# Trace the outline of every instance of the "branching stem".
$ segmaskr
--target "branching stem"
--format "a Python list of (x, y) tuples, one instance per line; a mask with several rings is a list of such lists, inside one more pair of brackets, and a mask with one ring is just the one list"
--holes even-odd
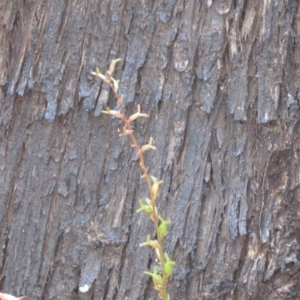
[(113, 90), (115, 98), (117, 99), (117, 105), (119, 106), (120, 112), (122, 116), (122, 120), (124, 124), (129, 133), (130, 139), (131, 137), (132, 144), (136, 151), (139, 156), (139, 164), (143, 174), (143, 177), (146, 181), (150, 196), (151, 204), (153, 212), (152, 217), (155, 227), (157, 238), (160, 262), (162, 270), (163, 285), (162, 294), (162, 299), (167, 300), (167, 276), (164, 271), (164, 255), (163, 238), (159, 232), (159, 221), (156, 206), (156, 196), (153, 194), (152, 189), (151, 180), (148, 172), (146, 168), (145, 163), (144, 156), (132, 130), (130, 120), (126, 116), (123, 105), (123, 102), (115, 88), (112, 82), (110, 82), (111, 89)]
[(144, 272), (149, 275), (152, 276), (155, 288), (158, 292), (160, 298), (164, 300), (170, 300), (170, 297), (167, 292), (168, 277), (172, 274), (173, 266), (176, 263), (170, 259), (168, 255), (164, 253), (163, 239), (167, 232), (167, 225), (171, 222), (163, 219), (158, 213), (156, 202), (159, 192), (160, 185), (163, 181), (159, 181), (154, 177), (150, 176), (146, 168), (144, 154), (148, 149), (152, 150), (156, 148), (152, 145), (152, 137), (150, 140), (149, 144), (140, 147), (137, 141), (131, 126), (132, 121), (140, 117), (146, 117), (149, 115), (140, 113), (140, 108), (138, 105), (138, 112), (128, 118), (125, 113), (122, 97), (118, 94), (119, 82), (112, 77), (115, 66), (119, 59), (112, 61), (109, 69), (106, 73), (106, 75), (101, 74), (98, 68), (92, 74), (99, 77), (110, 85), (116, 99), (119, 111), (107, 109), (104, 113), (112, 115), (122, 119), (124, 125), (123, 132), (119, 135), (129, 135), (132, 143), (132, 146), (136, 151), (139, 157), (139, 165), (142, 171), (142, 176), (145, 180), (149, 191), (150, 199), (147, 198), (148, 203), (147, 205), (141, 204), (141, 211), (148, 213), (154, 224), (156, 233), (156, 240), (152, 240), (149, 238), (145, 244), (155, 248), (157, 258), (161, 266), (161, 275), (157, 274), (157, 265), (154, 269), (153, 273), (149, 272)]

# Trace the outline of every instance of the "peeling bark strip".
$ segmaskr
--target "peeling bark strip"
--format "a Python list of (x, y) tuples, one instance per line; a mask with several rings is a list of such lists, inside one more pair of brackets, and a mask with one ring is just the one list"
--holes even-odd
[(123, 63), (116, 71), (129, 115), (140, 104), (143, 110), (150, 113), (151, 119), (138, 123), (137, 138), (141, 141), (153, 136), (158, 149), (154, 157), (146, 157), (150, 171), (165, 180), (159, 204), (173, 223), (166, 243), (168, 252), (176, 261), (176, 273), (170, 285), (171, 299), (300, 299), (299, 251), (300, 179), (299, 175), (300, 137), (299, 89), (300, 75), (300, 2), (295, 0), (234, 1), (230, 0), (184, 1), (180, 0), (152, 1), (115, 0), (111, 1), (22, 1), (2, 1), (0, 35), (0, 246), (0, 289), (12, 295), (27, 295), (27, 299), (155, 299), (148, 282), (141, 272), (153, 263), (153, 256), (137, 249), (151, 227), (143, 217), (135, 215), (139, 199), (145, 197), (146, 189), (135, 166), (139, 161), (131, 148), (115, 139), (118, 120), (108, 121), (100, 115), (103, 106), (114, 108), (115, 104), (108, 87), (89, 75), (98, 66), (102, 72), (111, 60), (121, 56)]

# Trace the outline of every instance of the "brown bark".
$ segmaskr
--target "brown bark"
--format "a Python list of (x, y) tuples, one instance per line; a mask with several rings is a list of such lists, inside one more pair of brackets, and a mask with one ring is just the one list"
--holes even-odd
[(10, 0), (0, 4), (1, 19), (0, 38), (0, 122), (1, 126), (0, 159), (0, 290), (13, 295), (25, 295), (30, 299), (156, 299), (150, 279), (142, 273), (152, 265), (152, 250), (138, 247), (154, 229), (147, 217), (135, 213), (140, 198), (147, 196), (145, 183), (140, 178), (137, 157), (126, 138), (118, 138), (119, 121), (100, 114), (102, 106), (114, 107), (115, 102), (107, 86), (89, 75), (97, 65), (103, 72), (111, 60), (120, 57), (124, 61), (118, 66), (116, 77), (121, 78), (121, 89), (129, 115), (140, 104), (143, 111), (151, 115), (150, 120), (138, 120), (134, 126), (139, 143), (147, 143), (151, 135), (158, 150), (147, 155), (146, 161), (151, 174), (164, 180), (159, 206), (163, 216), (173, 221), (166, 241), (167, 251), (176, 261), (176, 273), (170, 280), (171, 299), (300, 299), (299, 276), (300, 155), (299, 124), (300, 5), (297, 0), (247, 1), (243, 0), (163, 1), (60, 1), (24, 1)]

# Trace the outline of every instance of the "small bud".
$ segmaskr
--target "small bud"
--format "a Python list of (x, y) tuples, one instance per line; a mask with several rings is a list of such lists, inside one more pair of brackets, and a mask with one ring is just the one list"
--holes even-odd
[(142, 113), (140, 111), (140, 105), (138, 105), (138, 109), (137, 113), (134, 114), (129, 117), (129, 120), (132, 121), (133, 121), (141, 117), (147, 117), (145, 118), (149, 117), (148, 114)]
[(102, 113), (111, 115), (117, 118), (122, 118), (122, 115), (119, 111), (111, 110), (108, 108), (107, 109), (102, 111)]
[(112, 60), (112, 61), (110, 65), (109, 70), (107, 72), (108, 75), (111, 76), (112, 76), (115, 70), (116, 64), (122, 60), (119, 58), (118, 59)]
[(95, 71), (97, 75), (102, 73), (100, 71), (100, 70), (97, 66), (95, 70)]
[(157, 147), (153, 146), (153, 139), (154, 138), (150, 137), (149, 143), (145, 145), (142, 146), (141, 149), (142, 152), (145, 152), (149, 150), (156, 150), (156, 148)]
[(102, 73), (100, 71), (100, 70), (97, 66), (94, 73), (93, 71), (92, 73), (93, 75), (97, 76)]
[(141, 117), (147, 117), (145, 118), (149, 117), (148, 114), (140, 113), (136, 113), (132, 115), (129, 117), (130, 122), (131, 121), (133, 121)]
[(115, 79), (111, 77), (111, 80), (112, 82), (116, 93), (118, 93), (119, 87), (119, 80), (115, 80)]
[(140, 244), (140, 247), (149, 246), (155, 249), (157, 249), (159, 246), (157, 240), (151, 240), (150, 235), (148, 235), (146, 239), (146, 242)]
[(158, 196), (160, 188), (160, 185), (164, 182), (161, 180), (157, 181), (159, 180), (153, 176), (151, 176), (152, 182), (153, 180), (152, 190), (153, 196), (156, 198)]
[(147, 145), (143, 145), (141, 148), (141, 150), (143, 153), (149, 150), (156, 150), (156, 147), (148, 144)]
[(123, 129), (122, 133), (119, 134), (120, 138), (122, 136), (126, 136), (132, 134), (133, 132), (133, 130), (129, 129), (128, 129), (125, 127), (123, 127)]
[(161, 289), (163, 285), (163, 281), (162, 276), (157, 273), (158, 272), (158, 268), (156, 265), (153, 270), (153, 272), (144, 272), (144, 274), (151, 276), (153, 280), (154, 286), (155, 289), (157, 290), (161, 290)]
[(158, 230), (160, 235), (162, 236), (160, 237), (163, 237), (167, 235), (168, 231), (168, 225), (172, 222), (169, 220), (164, 220), (163, 218), (159, 217), (160, 223)]
[(168, 255), (169, 254), (165, 253), (165, 257), (166, 261), (164, 267), (164, 272), (169, 276), (171, 276), (173, 273), (173, 266), (175, 265), (175, 261), (172, 261)]
[(103, 81), (108, 82), (108, 78), (100, 72), (99, 68), (97, 67), (96, 66), (95, 72), (91, 72), (91, 74), (102, 79)]
[(152, 207), (150, 203), (151, 203), (150, 199), (146, 198), (144, 203), (143, 200), (139, 200), (140, 207), (136, 212), (138, 213), (143, 212), (147, 214), (151, 214), (153, 210), (152, 211)]

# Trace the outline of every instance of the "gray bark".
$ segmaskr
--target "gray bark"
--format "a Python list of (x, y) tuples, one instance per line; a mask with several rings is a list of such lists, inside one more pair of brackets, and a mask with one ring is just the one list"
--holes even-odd
[[(0, 5), (1, 18), (0, 39), (0, 122), (1, 126), (0, 159), (0, 290), (17, 295), (26, 294), (28, 299), (157, 299), (151, 280), (142, 273), (153, 265), (154, 256), (151, 249), (138, 247), (148, 234), (153, 234), (153, 227), (148, 217), (135, 213), (139, 199), (147, 196), (147, 189), (140, 175), (137, 158), (127, 138), (118, 138), (119, 121), (102, 114), (101, 109), (107, 105), (113, 109), (115, 101), (107, 86), (89, 75), (97, 66), (104, 72), (111, 60), (120, 57), (123, 61), (117, 68), (116, 77), (121, 79), (121, 92), (124, 96), (127, 114), (133, 113), (139, 104), (151, 117), (147, 120), (138, 120), (134, 126), (139, 143), (147, 143), (151, 135), (158, 150), (147, 154), (146, 161), (151, 174), (165, 181), (158, 203), (161, 214), (173, 221), (166, 239), (166, 250), (176, 261), (176, 270), (169, 283), (171, 299), (300, 299), (300, 249), (299, 245), (300, 179), (299, 175), (300, 153), (299, 91), (300, 73), (300, 4), (295, 0), (248, 1), (244, 0), (160, 1), (95, 1), (24, 1), (10, 0)], [(85, 294), (79, 291), (84, 285), (90, 288)]]

